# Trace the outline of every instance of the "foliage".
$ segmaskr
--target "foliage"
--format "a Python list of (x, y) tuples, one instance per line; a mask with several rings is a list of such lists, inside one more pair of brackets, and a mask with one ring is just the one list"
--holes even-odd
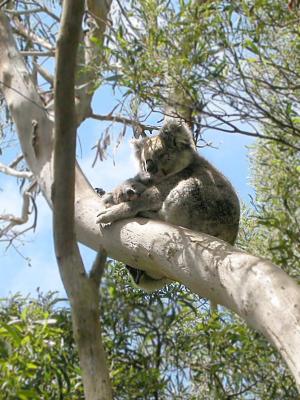
[(261, 142), (256, 144), (253, 148), (251, 159), (253, 168), (252, 182), (256, 190), (256, 195), (254, 201), (254, 209), (248, 213), (248, 221), (244, 221), (248, 224), (248, 237), (244, 244), (247, 250), (271, 259), (275, 264), (279, 266), (296, 279), (300, 281), (300, 254), (299, 250), (300, 238), (300, 210), (299, 206), (300, 202), (299, 175), (299, 152), (294, 149), (270, 142)]
[(134, 97), (147, 104), (152, 111), (161, 111), (169, 102), (180, 112), (185, 111), (203, 134), (207, 128), (226, 132), (246, 134), (258, 137), (266, 137), (299, 148), (292, 138), (299, 137), (300, 129), (297, 122), (299, 117), (299, 37), (300, 33), (297, 14), (288, 12), (286, 2), (249, 0), (239, 1), (207, 1), (129, 0), (122, 8), (109, 33), (105, 49), (101, 45), (101, 50), (105, 55), (101, 68), (103, 80), (115, 87), (124, 87), (123, 98)]
[(68, 308), (58, 308), (59, 301), (52, 292), (44, 296), (39, 295), (38, 299), (26, 298), (16, 295), (9, 299), (1, 301), (0, 310), (0, 381), (1, 400), (13, 400), (42, 399), (46, 400), (71, 399), (83, 399), (83, 393), (77, 355), (73, 341), (71, 329), (70, 313)]
[(151, 295), (146, 295), (140, 291), (124, 285), (124, 270), (116, 265), (107, 272), (102, 291), (102, 313), (105, 342), (112, 368), (112, 376), (116, 399), (198, 399), (223, 399), (233, 397), (239, 399), (297, 399), (298, 395), (293, 381), (278, 355), (262, 336), (249, 328), (238, 318), (224, 310), (212, 314), (206, 302), (188, 291), (182, 286), (174, 284), (162, 291)]
[[(272, 348), (258, 333), (254, 332), (234, 316), (222, 310), (217, 314), (211, 314), (206, 302), (177, 284), (171, 285), (164, 290), (152, 295), (146, 295), (130, 286), (124, 269), (119, 265), (110, 265), (101, 289), (102, 299), (101, 305), (104, 340), (110, 363), (115, 398), (120, 400), (139, 399), (224, 399), (233, 396), (238, 399), (297, 399), (297, 392), (292, 380), (283, 364)], [(0, 333), (0, 386), (3, 399), (79, 399), (83, 397), (78, 359), (72, 336), (69, 308), (56, 308), (60, 301), (50, 293), (35, 300), (17, 295), (2, 302)]]

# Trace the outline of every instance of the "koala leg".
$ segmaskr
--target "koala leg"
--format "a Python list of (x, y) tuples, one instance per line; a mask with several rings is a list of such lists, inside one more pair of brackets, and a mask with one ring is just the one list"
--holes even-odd
[(103, 223), (105, 224), (114, 222), (121, 219), (127, 218), (134, 217), (136, 214), (135, 210), (131, 207), (128, 206), (129, 203), (121, 203), (119, 204), (110, 206), (107, 208), (100, 211), (100, 212), (97, 216), (97, 223)]
[(146, 211), (146, 212), (158, 210), (161, 208), (162, 202), (159, 191), (155, 187), (151, 187), (144, 192), (137, 198), (133, 200), (110, 206), (107, 208), (101, 210), (97, 217), (98, 217), (97, 222), (100, 223), (111, 223), (121, 219), (130, 218), (140, 215), (141, 212)]
[(148, 293), (151, 293), (157, 290), (161, 289), (167, 284), (171, 282), (172, 281), (165, 278), (156, 278), (152, 277), (146, 273), (146, 272), (136, 268), (134, 268), (128, 265), (124, 266), (126, 267), (129, 273), (134, 284), (134, 285)]

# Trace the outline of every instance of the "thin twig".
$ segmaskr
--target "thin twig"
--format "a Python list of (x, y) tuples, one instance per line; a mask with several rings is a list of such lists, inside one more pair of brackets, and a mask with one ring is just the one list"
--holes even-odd
[(19, 163), (21, 161), (24, 159), (24, 155), (22, 154), (21, 154), (18, 156), (17, 157), (14, 161), (13, 160), (9, 166), (11, 168), (15, 168)]
[(157, 126), (143, 124), (135, 120), (121, 116), (108, 114), (109, 115), (101, 115), (92, 113), (88, 116), (90, 117), (97, 120), (104, 121), (110, 121), (114, 122), (121, 123), (132, 126), (137, 126), (141, 128), (143, 130), (147, 130), (152, 132), (154, 130), (158, 130)]

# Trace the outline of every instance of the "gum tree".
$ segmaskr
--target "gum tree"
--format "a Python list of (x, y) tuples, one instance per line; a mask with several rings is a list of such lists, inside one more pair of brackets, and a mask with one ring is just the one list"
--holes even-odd
[[(258, 82), (245, 75), (256, 70), (243, 70), (236, 54), (236, 44), (227, 46), (223, 31), (216, 29), (224, 12), (231, 16), (239, 11), (244, 19), (244, 9), (221, 7), (221, 13), (216, 13), (219, 3), (205, 2), (182, 4), (176, 27), (182, 38), (180, 45), (184, 52), (182, 65), (174, 63), (176, 53), (162, 64), (154, 50), (175, 51), (163, 34), (173, 26), (160, 27), (156, 6), (160, 6), (166, 17), (175, 14), (176, 6), (169, 10), (164, 2), (149, 2), (149, 15), (144, 13), (149, 29), (144, 38), (138, 19), (133, 21), (119, 3), (119, 20), (109, 19), (110, 1), (79, 1), (65, 0), (61, 17), (45, 4), (41, 6), (38, 2), (1, 3), (0, 26), (0, 74), (1, 90), (18, 135), (24, 158), (30, 171), (19, 173), (31, 182), (24, 194), (23, 218), (4, 216), (8, 223), (3, 232), (7, 234), (14, 225), (22, 223), (28, 218), (29, 200), (38, 185), (53, 211), (53, 226), (56, 255), (62, 279), (71, 303), (74, 335), (78, 347), (86, 399), (108, 399), (112, 396), (101, 338), (99, 319), (99, 286), (106, 254), (115, 259), (182, 283), (196, 293), (239, 314), (249, 325), (262, 332), (281, 354), (287, 363), (298, 385), (300, 381), (300, 358), (296, 350), (300, 344), (299, 310), (300, 290), (296, 283), (284, 272), (269, 261), (244, 252), (210, 236), (156, 221), (137, 219), (120, 221), (108, 227), (99, 227), (96, 223), (96, 216), (99, 211), (99, 199), (75, 161), (76, 129), (88, 117), (133, 125), (137, 137), (145, 128), (154, 129), (138, 121), (138, 106), (132, 109), (135, 118), (111, 114), (99, 116), (92, 110), (91, 103), (95, 88), (95, 81), (99, 83), (106, 79), (115, 85), (119, 82), (128, 89), (124, 96), (134, 95), (138, 105), (142, 100), (152, 109), (170, 107), (188, 118), (189, 123), (199, 129), (202, 115), (208, 116), (202, 126), (223, 124), (221, 129), (263, 137), (257, 128), (244, 131), (236, 121), (237, 116), (248, 121), (247, 129), (251, 128), (254, 118), (291, 129), (291, 134), (299, 135), (294, 104), (287, 103), (287, 111), (273, 117), (263, 99), (249, 83)], [(214, 34), (219, 47), (209, 47), (205, 39), (196, 50), (192, 48), (187, 21), (191, 16), (202, 22), (196, 41), (206, 33)], [(90, 273), (86, 272), (78, 249), (77, 240), (99, 252)], [(152, 70), (155, 77), (153, 87), (146, 85), (150, 81), (141, 72), (147, 63), (144, 48), (154, 51)], [(55, 54), (55, 72), (54, 77), (38, 62), (39, 58)], [(230, 65), (235, 67), (230, 73), (239, 72), (245, 95), (240, 92), (241, 88), (228, 86), (225, 82), (235, 82), (226, 71)], [(212, 108), (224, 97), (232, 107), (229, 116), (227, 107), (211, 116)], [(186, 92), (187, 102), (176, 102), (176, 92), (179, 84)], [(248, 51), (262, 59), (253, 40), (247, 39)], [(1, 166), (4, 172), (17, 175), (18, 159), (11, 166)], [(118, 49), (123, 51), (130, 63), (126, 75), (122, 70), (122, 52), (116, 53)], [(285, 137), (270, 137), (288, 146), (298, 147)], [(39, 83), (41, 78), (49, 84), (49, 93), (41, 92)], [(207, 93), (199, 89), (199, 84), (210, 83)], [(109, 75), (108, 62), (116, 73), (119, 67), (122, 72)], [(110, 29), (110, 35), (104, 43), (105, 29)], [(127, 22), (127, 37), (124, 33), (124, 18)], [(140, 65), (135, 64), (135, 55), (139, 55)], [(240, 103), (249, 105), (246, 113)], [(46, 14), (46, 19), (40, 20), (40, 13)], [(21, 38), (17, 45), (13, 34)], [(84, 6), (87, 10), (83, 28)], [(207, 96), (211, 97), (210, 109), (207, 103)], [(99, 77), (99, 65), (104, 67)], [(130, 65), (136, 74), (130, 75)], [(29, 13), (35, 17), (28, 22)], [(283, 120), (286, 115), (290, 125)], [(99, 155), (104, 149), (99, 145)], [(56, 25), (47, 22), (54, 19)], [(57, 32), (52, 26), (60, 26)], [(217, 84), (212, 83), (217, 76)]]

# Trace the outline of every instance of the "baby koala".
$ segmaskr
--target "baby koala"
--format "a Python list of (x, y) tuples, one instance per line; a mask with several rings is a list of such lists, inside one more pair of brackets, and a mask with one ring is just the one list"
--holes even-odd
[(142, 181), (135, 178), (131, 178), (124, 181), (111, 192), (105, 193), (101, 195), (103, 203), (105, 208), (125, 202), (132, 201), (138, 199), (143, 192), (147, 189), (147, 184), (149, 184), (150, 180), (145, 179)]
[[(135, 177), (126, 180), (118, 186), (111, 192), (106, 193), (103, 189), (95, 188), (96, 191), (102, 199), (105, 208), (122, 203), (137, 200), (141, 195), (151, 184), (151, 180), (146, 175), (140, 174)], [(158, 287), (157, 285), (157, 281), (146, 274), (141, 270), (133, 268), (126, 264), (125, 266), (129, 273), (134, 286), (138, 287), (141, 286), (143, 287), (145, 291), (150, 292), (154, 291), (158, 288), (161, 288), (162, 282), (160, 278)], [(169, 281), (164, 281), (167, 283)]]

